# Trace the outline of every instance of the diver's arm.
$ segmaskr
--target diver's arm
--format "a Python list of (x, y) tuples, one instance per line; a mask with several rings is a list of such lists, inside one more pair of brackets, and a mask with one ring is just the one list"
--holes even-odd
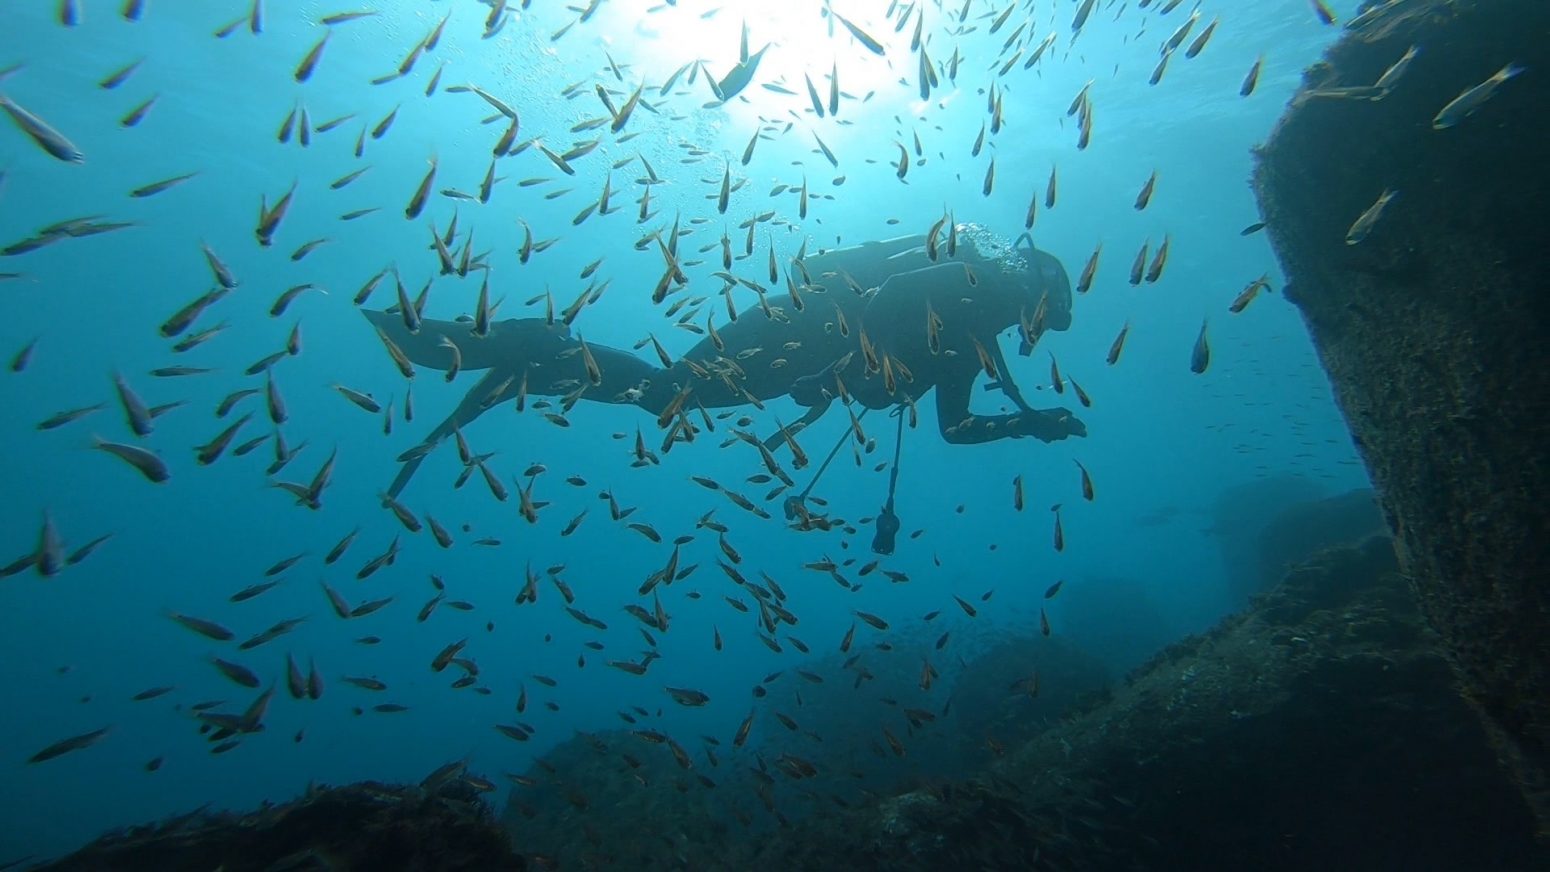
[(954, 444), (976, 444), (1006, 438), (1032, 437), (1047, 442), (1057, 441), (1072, 435), (1086, 436), (1086, 427), (1065, 408), (1021, 411), (1015, 414), (981, 415), (971, 413), (968, 408), (975, 370), (947, 372), (937, 385), (937, 412), (940, 431), (945, 441)]
[(999, 342), (993, 342), (988, 350), (1000, 376), (998, 380), (987, 385), (987, 388), (997, 388), (1023, 412), (1034, 412), (1026, 401), (1011, 375), (1011, 372)]

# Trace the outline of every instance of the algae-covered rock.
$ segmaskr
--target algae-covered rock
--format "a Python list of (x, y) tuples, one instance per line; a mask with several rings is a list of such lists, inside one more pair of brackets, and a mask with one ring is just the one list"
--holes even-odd
[[(725, 775), (708, 765), (701, 749), (684, 750), (686, 767), (675, 758), (674, 749), (643, 723), (639, 733), (623, 730), (575, 735), (544, 754), (520, 779), (509, 795), (502, 823), (543, 867), (602, 869), (678, 868), (673, 857), (715, 856), (736, 823), (729, 808), (718, 803), (717, 781)], [(753, 798), (734, 786), (726, 790), (728, 800), (739, 794), (747, 805)]]
[[(1464, 677), (1467, 696), (1480, 706), (1550, 834), (1550, 544), (1550, 467), (1545, 446), (1550, 445), (1550, 302), (1544, 211), (1550, 200), (1545, 103), (1550, 90), (1550, 5), (1539, 0), (1412, 0), (1393, 5), (1375, 26), (1347, 34), (1307, 76), (1304, 88), (1261, 151), (1254, 182), (1271, 239), (1288, 278), (1287, 297), (1299, 306), (1378, 491), (1422, 608)], [(1511, 63), (1527, 67), (1468, 117), (1449, 129), (1433, 129), (1441, 108)], [(1312, 91), (1372, 84), (1413, 45), (1419, 52), (1405, 74), (1381, 101), (1317, 98)], [(1348, 245), (1348, 229), (1385, 189), (1398, 192), (1364, 241)]]

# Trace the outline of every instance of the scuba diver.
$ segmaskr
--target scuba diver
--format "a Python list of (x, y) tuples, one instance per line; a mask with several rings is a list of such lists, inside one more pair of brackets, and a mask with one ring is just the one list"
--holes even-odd
[[(656, 415), (667, 434), (663, 449), (695, 437), (691, 411), (747, 405), (789, 395), (807, 413), (763, 442), (772, 451), (791, 434), (817, 420), (838, 399), (866, 410), (906, 406), (913, 418), (916, 400), (935, 387), (938, 430), (948, 443), (964, 444), (1030, 436), (1048, 442), (1086, 434), (1085, 426), (1065, 408), (1032, 409), (1016, 387), (997, 339), (1001, 331), (1018, 327), (1021, 355), (1028, 355), (1044, 330), (1066, 331), (1071, 322), (1071, 284), (1058, 259), (1035, 248), (1026, 233), (1014, 245), (976, 225), (960, 224), (941, 234), (897, 238), (790, 259), (785, 297), (746, 280), (727, 284), (727, 295), (746, 285), (757, 299), (675, 361), (649, 336), (662, 366), (624, 350), (586, 343), (563, 323), (542, 317), (491, 322), (486, 336), (475, 336), (472, 320), (420, 320), (412, 333), (398, 310), (362, 312), (412, 363), (439, 369), (487, 370), (445, 421), (400, 458), (404, 464), (387, 493), (397, 496), (433, 447), (499, 403), (530, 395), (565, 397), (565, 407), (578, 400), (634, 405)], [(984, 415), (969, 411), (972, 386), (982, 370), (1017, 409), (1010, 414)]]

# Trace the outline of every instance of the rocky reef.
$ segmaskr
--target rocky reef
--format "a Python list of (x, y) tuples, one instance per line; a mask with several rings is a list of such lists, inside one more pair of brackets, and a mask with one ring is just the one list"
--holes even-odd
[(526, 861), (512, 852), (509, 839), (479, 798), (478, 777), (433, 777), (417, 787), (364, 782), (337, 788), (318, 788), (291, 802), (242, 815), (198, 811), (168, 821), (109, 834), (59, 861), (31, 868), (53, 872), (107, 872), (139, 870), (186, 872), (279, 872), (283, 870), (466, 870), (476, 872), (528, 869)]
[[(990, 869), (1401, 868), (1417, 872), (1481, 868), (1510, 872), (1547, 868), (1531, 811), (1499, 760), (1395, 561), (1391, 539), (1323, 551), (1212, 631), (1172, 645), (1111, 687), (1091, 659), (1061, 639), (1003, 637), (979, 640), (953, 681), (952, 702), (886, 749), (855, 721), (869, 707), (839, 703), (857, 690), (833, 681), (807, 688), (800, 729), (834, 738), (813, 745), (763, 711), (752, 741), (742, 747), (714, 737), (686, 748), (640, 724), (571, 738), (516, 775), (499, 823), (480, 800), (494, 785), (451, 766), (414, 787), (367, 784), (316, 790), (293, 802), (241, 816), (202, 814), (110, 835), (45, 869), (705, 869)], [(891, 673), (863, 692), (906, 696), (911, 679)], [(1050, 665), (1037, 686), (1006, 662), (1031, 658)]]
[[(1545, 97), (1550, 86), (1550, 5), (1538, 0), (1411, 0), (1393, 5), (1370, 26), (1348, 34), (1307, 74), (1304, 89), (1260, 152), (1254, 183), (1273, 244), (1288, 277), (1287, 297), (1300, 308), (1378, 491), (1421, 607), (1463, 677), (1465, 695), (1478, 705), (1548, 836), (1550, 829), (1550, 507), (1543, 497), (1550, 489), (1550, 374), (1545, 337), (1550, 326), (1550, 246), (1546, 245), (1544, 209), (1550, 198)], [(1433, 128), (1442, 107), (1512, 62), (1528, 69), (1448, 130)], [(1408, 71), (1381, 100), (1325, 99), (1314, 92), (1372, 84), (1413, 45), (1419, 52)], [(1385, 189), (1399, 192), (1364, 241), (1347, 244), (1348, 230)]]
[(1478, 719), (1457, 694), (1453, 676), (1395, 564), (1390, 539), (1376, 537), (1359, 548), (1332, 550), (1293, 571), (1280, 586), (1211, 632), (1173, 645), (1134, 673), (1112, 698), (1073, 714), (977, 774), (879, 801), (868, 807), (805, 821), (768, 839), (753, 865), (758, 868), (842, 869), (1043, 868), (1063, 869), (1362, 868), (1529, 870), (1543, 867), (1529, 810), (1491, 753)]
[[(739, 746), (724, 736), (689, 741), (656, 733), (646, 715), (624, 710), (621, 715), (638, 721), (618, 730), (576, 735), (552, 749), (518, 777), (503, 817), (517, 843), (564, 868), (757, 868), (754, 846), (810, 819), (821, 819), (839, 810), (869, 807), (887, 796), (958, 780), (1042, 731), (1074, 705), (1103, 694), (1109, 678), (1101, 662), (1065, 640), (994, 629), (978, 634), (962, 624), (952, 631), (955, 649), (964, 651), (964, 663), (950, 668), (944, 657), (938, 681), (952, 690), (946, 702), (921, 689), (918, 665), (937, 653), (941, 628), (897, 628), (890, 659), (873, 664), (864, 681), (843, 654), (814, 655), (813, 661), (766, 678), (754, 700), (747, 743)], [(894, 744), (878, 729), (881, 719), (901, 711)], [(1038, 664), (1042, 690), (1020, 690), (1034, 663)]]
[[(980, 868), (1123, 869), (1234, 868), (1268, 869), (1363, 868), (1531, 870), (1548, 860), (1534, 839), (1534, 817), (1498, 758), (1396, 564), (1391, 539), (1377, 536), (1358, 546), (1330, 549), (1295, 567), (1280, 584), (1210, 632), (1172, 645), (1106, 692), (1086, 659), (1051, 640), (1005, 638), (985, 644), (959, 674), (941, 730), (917, 729), (896, 752), (869, 748), (855, 717), (816, 694), (800, 713), (804, 727), (835, 738), (808, 754), (816, 773), (778, 764), (793, 745), (778, 726), (743, 749), (696, 749), (689, 764), (630, 730), (574, 738), (539, 762), (513, 792), (505, 818), (515, 838), (561, 868), (704, 869), (905, 869)], [(1030, 688), (1011, 664), (1033, 657), (1053, 663), (1041, 689)], [(901, 680), (881, 692), (902, 694)]]

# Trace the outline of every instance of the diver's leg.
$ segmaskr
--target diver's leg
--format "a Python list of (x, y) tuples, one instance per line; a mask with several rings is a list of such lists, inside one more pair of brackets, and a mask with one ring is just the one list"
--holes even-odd
[[(601, 383), (589, 386), (581, 398), (597, 402), (637, 405), (655, 414), (660, 414), (675, 393), (672, 384), (674, 373), (663, 369), (630, 352), (604, 345), (589, 344), (588, 348), (601, 374)], [(583, 371), (578, 377), (587, 378)]]
[(970, 413), (968, 408), (974, 373), (952, 372), (937, 384), (937, 410), (940, 432), (947, 442), (955, 444), (976, 444), (1006, 438), (1033, 437), (1045, 442), (1059, 441), (1073, 435), (1086, 436), (1086, 427), (1066, 409), (1031, 410), (1007, 415), (981, 415)]
[(486, 410), (507, 397), (514, 397), (517, 389), (511, 370), (496, 367), (490, 370), (470, 389), (451, 414), (427, 435), (420, 445), (426, 450), (415, 452), (403, 465), (386, 493), (396, 498), (408, 483), (432, 448), (457, 430), (467, 426)]
[(447, 371), (457, 358), (461, 369), (470, 371), (503, 366), (509, 370), (520, 371), (524, 366), (546, 372), (562, 353), (577, 347), (577, 340), (563, 323), (550, 323), (544, 318), (508, 319), (492, 323), (487, 336), (474, 334), (472, 322), (426, 319), (419, 321), (419, 331), (411, 334), (398, 312), (361, 310), (364, 317), (403, 352), (415, 365)]

